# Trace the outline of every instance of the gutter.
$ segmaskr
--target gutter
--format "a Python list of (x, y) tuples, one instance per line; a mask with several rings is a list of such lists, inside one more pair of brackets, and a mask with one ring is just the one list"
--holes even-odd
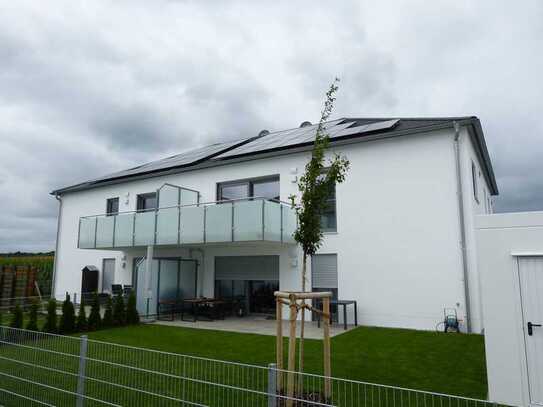
[(465, 218), (463, 192), (463, 186), (461, 169), (460, 150), (460, 126), (458, 122), (454, 121), (453, 123), (454, 133), (454, 142), (457, 184), (457, 195), (459, 212), (460, 234), (460, 240), (462, 263), (462, 276), (463, 292), (465, 308), (465, 324), (467, 332), (471, 333), (471, 310), (469, 290), (468, 270), (466, 246), (466, 237)]
[(61, 225), (62, 205), (62, 199), (60, 194), (54, 194), (55, 198), (59, 203), (59, 210), (57, 220), (57, 229), (55, 249), (52, 280), (51, 285), (51, 298), (55, 298), (55, 288), (57, 269), (58, 257), (59, 249), (58, 251), (59, 245), (60, 229)]

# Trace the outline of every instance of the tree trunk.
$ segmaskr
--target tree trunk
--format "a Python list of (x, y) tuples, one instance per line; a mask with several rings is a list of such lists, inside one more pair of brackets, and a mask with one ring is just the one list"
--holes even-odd
[[(302, 300), (301, 319), (301, 325), (299, 347), (299, 373), (303, 372), (304, 368), (304, 336), (305, 328), (304, 330), (305, 324), (305, 308), (302, 307), (305, 305), (305, 299)], [(302, 292), (306, 292), (306, 284), (307, 262), (307, 253), (304, 252), (303, 256), (302, 275)], [(300, 375), (299, 391), (301, 391), (302, 380), (302, 376)]]

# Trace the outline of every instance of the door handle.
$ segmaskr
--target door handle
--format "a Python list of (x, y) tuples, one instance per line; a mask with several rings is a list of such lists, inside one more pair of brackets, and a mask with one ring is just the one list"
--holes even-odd
[(531, 336), (533, 335), (533, 328), (536, 327), (540, 327), (543, 325), (539, 324), (535, 324), (531, 322), (528, 322), (527, 325), (528, 331), (528, 335)]

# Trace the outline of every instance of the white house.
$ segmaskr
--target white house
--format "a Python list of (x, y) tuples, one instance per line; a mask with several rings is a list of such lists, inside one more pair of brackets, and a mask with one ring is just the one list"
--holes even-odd
[[(310, 156), (316, 126), (305, 123), (298, 128), (275, 132), (263, 131), (257, 136), (233, 142), (211, 145), (76, 185), (52, 191), (60, 203), (54, 285), (55, 294), (82, 291), (82, 268), (95, 265), (100, 271), (99, 290), (109, 291), (114, 283), (136, 286), (140, 310), (155, 312), (159, 301), (171, 298), (200, 296), (217, 297), (243, 296), (248, 312), (267, 313), (273, 305), (272, 290), (299, 290), (301, 286), (301, 253), (291, 237), (295, 226), (294, 212), (286, 202), (291, 194), (297, 194), (297, 180)], [(331, 121), (326, 126), (331, 138), (328, 154), (341, 153), (348, 157), (352, 165), (345, 182), (337, 186), (322, 221), (326, 231), (322, 248), (312, 260), (309, 286), (315, 290), (330, 289), (341, 300), (356, 300), (359, 323), (367, 325), (432, 329), (443, 319), (444, 308), (456, 308), (464, 330), (479, 332), (483, 329), (482, 302), (475, 239), (475, 215), (492, 213), (491, 196), (498, 192), (481, 125), (476, 117), (451, 118), (343, 119)], [(151, 274), (144, 272), (151, 265)]]

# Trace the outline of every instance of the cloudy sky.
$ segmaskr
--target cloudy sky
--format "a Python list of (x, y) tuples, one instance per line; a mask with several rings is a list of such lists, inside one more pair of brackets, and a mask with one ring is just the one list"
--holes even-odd
[(255, 2), (149, 1), (0, 1), (0, 252), (15, 250), (47, 250), (55, 248), (57, 201), (47, 194), (53, 189), (211, 142), (255, 135), (262, 129), (290, 128), (305, 120), (317, 121), (324, 92), (335, 75), (342, 78), (335, 116), (379, 116), (476, 115), (481, 118), (501, 192), (494, 205), (500, 211), (543, 209), (543, 1), (451, 1)]

